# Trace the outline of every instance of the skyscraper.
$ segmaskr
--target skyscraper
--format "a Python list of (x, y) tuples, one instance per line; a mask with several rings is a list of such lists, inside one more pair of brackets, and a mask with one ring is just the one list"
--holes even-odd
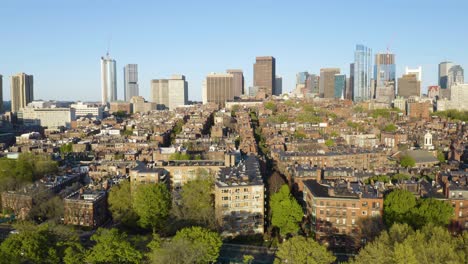
[(463, 84), (464, 82), (464, 72), (463, 68), (459, 65), (454, 65), (449, 69), (448, 74), (447, 83), (447, 87), (450, 88), (454, 85), (457, 84)]
[(279, 95), (282, 94), (282, 77), (278, 75), (276, 75), (275, 80), (275, 86), (274, 84), (275, 89), (274, 93), (275, 95)]
[(334, 85), (334, 97), (339, 99), (343, 99), (344, 97), (344, 93), (346, 89), (346, 75), (344, 74), (335, 74)]
[(315, 74), (310, 74), (307, 76), (306, 85), (306, 91), (309, 93), (317, 95), (319, 94), (319, 76), (318, 76)]
[(421, 83), (418, 79), (416, 74), (406, 74), (399, 78), (398, 79), (398, 96), (402, 97), (407, 98), (411, 96), (420, 96), (421, 88)]
[(374, 79), (376, 83), (376, 87), (385, 86), (387, 82), (396, 80), (396, 72), (395, 55), (390, 53), (376, 53), (375, 56), (374, 75)]
[(243, 93), (244, 95), (244, 80), (243, 71), (239, 69), (228, 69), (227, 72), (228, 73), (233, 75), (234, 95), (236, 97), (240, 97)]
[(371, 99), (372, 91), (371, 93), (372, 63), (372, 50), (364, 45), (356, 45), (356, 49), (354, 55), (354, 77), (353, 96), (353, 100), (358, 102), (367, 100)]
[(138, 77), (138, 68), (137, 64), (127, 64), (124, 68), (124, 100), (128, 102), (130, 101), (130, 99), (134, 96), (138, 96), (139, 94)]
[(3, 112), (3, 77), (4, 76), (0, 75), (0, 113)]
[(102, 100), (102, 104), (107, 104), (108, 102), (112, 102), (117, 100), (117, 89), (116, 66), (116, 61), (109, 56), (108, 52), (105, 57), (101, 57), (101, 78)]
[(335, 74), (339, 74), (341, 69), (337, 68), (322, 68), (324, 69), (320, 69), (319, 91), (319, 96), (323, 98), (334, 98), (335, 82)]
[(33, 83), (33, 75), (28, 75), (24, 73), (18, 73), (17, 75), (11, 76), (10, 80), (11, 90), (11, 112), (16, 113), (22, 108), (26, 107), (28, 103), (32, 102), (34, 100)]
[(162, 109), (169, 108), (171, 111), (177, 107), (185, 105), (188, 103), (188, 84), (186, 80), (184, 75), (172, 75), (170, 79), (155, 79), (151, 81), (151, 101), (157, 104), (157, 109)]
[(227, 73), (228, 74), (220, 73), (210, 73), (206, 78), (203, 84), (203, 104), (210, 103), (215, 103), (224, 108), (226, 100), (230, 100), (234, 99), (234, 87), (233, 83), (234, 75)]
[(345, 99), (349, 100), (353, 100), (354, 81), (354, 63), (350, 63), (350, 73), (349, 82), (349, 86), (346, 87), (345, 98)]
[(260, 90), (262, 88), (267, 96), (271, 96), (275, 91), (274, 87), (275, 83), (275, 78), (276, 74), (275, 67), (275, 58), (271, 56), (265, 56), (261, 57), (256, 57), (256, 62), (254, 65), (254, 86), (258, 86)]
[(439, 87), (440, 85), (441, 89), (445, 89), (449, 88), (448, 83), (448, 73), (450, 68), (454, 65), (452, 62), (447, 61), (439, 63)]

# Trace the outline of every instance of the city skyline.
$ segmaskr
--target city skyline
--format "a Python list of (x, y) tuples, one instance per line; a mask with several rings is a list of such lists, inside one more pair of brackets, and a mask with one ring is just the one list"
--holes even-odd
[[(318, 27), (326, 17), (319, 11), (310, 18), (299, 15), (308, 12), (309, 7), (316, 7), (315, 3), (297, 1), (295, 5), (280, 3), (268, 6), (272, 17), (295, 12), (293, 19), (286, 19), (265, 24), (261, 22), (267, 14), (258, 15), (265, 2), (243, 3), (231, 9), (242, 13), (247, 19), (239, 24), (235, 16), (217, 14), (202, 18), (213, 11), (215, 7), (205, 4), (187, 2), (179, 20), (156, 26), (167, 17), (163, 14), (153, 22), (144, 16), (160, 8), (176, 10), (178, 4), (168, 3), (145, 5), (145, 9), (138, 5), (123, 4), (118, 8), (110, 7), (105, 3), (67, 4), (54, 1), (45, 1), (40, 3), (30, 2), (30, 8), (21, 19), (13, 16), (20, 7), (17, 3), (6, 3), (4, 9), (10, 11), (0, 18), (0, 23), (16, 25), (4, 31), (4, 38), (18, 41), (5, 42), (0, 54), (0, 72), (4, 77), (4, 100), (10, 100), (9, 77), (19, 72), (27, 72), (35, 76), (35, 98), (47, 100), (76, 100), (99, 101), (100, 95), (99, 57), (108, 49), (120, 68), (129, 63), (139, 64), (140, 95), (149, 99), (151, 80), (177, 73), (185, 75), (189, 84), (189, 100), (201, 100), (202, 82), (206, 74), (232, 68), (243, 70), (245, 78), (245, 91), (253, 82), (252, 62), (256, 56), (274, 56), (277, 60), (276, 73), (283, 76), (283, 88), (285, 92), (295, 90), (295, 73), (306, 70), (317, 75), (321, 68), (335, 67), (340, 68), (342, 73), (349, 75), (349, 65), (353, 60), (353, 47), (359, 43), (364, 43), (376, 53), (385, 53), (388, 45), (390, 52), (398, 56), (396, 76), (401, 76), (406, 66), (412, 67), (421, 65), (423, 69), (422, 91), (426, 91), (427, 86), (438, 84), (438, 63), (447, 60), (453, 61), (463, 67), (467, 67), (468, 55), (462, 51), (468, 38), (461, 35), (461, 41), (451, 43), (434, 37), (432, 32), (445, 30), (448, 36), (455, 30), (438, 24), (428, 17), (422, 17), (417, 21), (428, 26), (416, 30), (405, 25), (415, 22), (412, 11), (431, 12), (436, 8), (435, 4), (406, 3), (401, 1), (385, 6), (389, 12), (398, 13), (400, 20), (383, 25), (370, 24), (365, 31), (345, 33), (338, 37)], [(367, 12), (380, 6), (369, 6), (362, 3), (344, 3), (339, 13), (344, 15), (336, 21), (331, 21), (329, 27), (341, 25), (351, 16), (343, 10), (353, 10), (357, 12), (356, 27), (379, 15)], [(141, 26), (128, 37), (126, 29), (135, 27), (117, 19), (127, 7), (142, 14), (134, 22)], [(463, 23), (461, 10), (466, 3), (457, 4), (457, 9), (449, 8), (450, 5), (438, 6), (438, 11), (451, 13), (453, 21)], [(220, 39), (229, 33), (214, 33), (211, 29), (213, 21), (218, 21), (239, 39), (227, 41)], [(118, 100), (124, 100), (123, 77), (118, 70), (117, 76)], [(156, 42), (158, 33), (176, 38), (168, 44)], [(195, 21), (187, 15), (190, 9), (200, 14), (200, 19)], [(325, 11), (334, 8), (332, 4), (324, 3), (319, 7)], [(298, 32), (302, 32), (300, 39), (291, 45), (289, 40), (297, 37)], [(63, 56), (73, 60), (73, 64), (65, 66)], [(190, 39), (190, 45), (178, 41), (186, 38)], [(358, 15), (366, 13), (370, 15), (365, 20)], [(299, 4), (304, 6), (303, 11), (293, 7)], [(307, 20), (307, 27), (296, 27)], [(30, 30), (31, 34), (18, 34)], [(310, 40), (320, 38), (311, 45)], [(100, 25), (105, 21), (114, 22)], [(102, 13), (109, 8), (111, 12)], [(142, 40), (135, 43), (134, 38)], [(84, 16), (90, 19), (82, 21)]]

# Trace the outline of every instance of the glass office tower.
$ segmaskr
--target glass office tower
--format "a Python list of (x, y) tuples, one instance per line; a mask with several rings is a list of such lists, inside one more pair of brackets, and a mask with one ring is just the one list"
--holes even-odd
[(359, 102), (371, 99), (371, 89), (372, 67), (372, 50), (364, 45), (356, 45), (354, 64), (354, 74), (353, 101)]

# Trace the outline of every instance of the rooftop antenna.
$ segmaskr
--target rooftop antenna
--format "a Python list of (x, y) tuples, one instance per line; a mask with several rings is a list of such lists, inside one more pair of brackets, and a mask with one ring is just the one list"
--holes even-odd
[(106, 55), (109, 56), (110, 47), (111, 43), (112, 35), (109, 35), (107, 49)]

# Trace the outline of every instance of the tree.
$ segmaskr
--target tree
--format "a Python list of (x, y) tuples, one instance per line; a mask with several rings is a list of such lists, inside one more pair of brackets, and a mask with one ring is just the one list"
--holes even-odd
[(288, 234), (294, 234), (298, 232), (300, 227), (300, 222), (302, 221), (303, 215), (302, 209), (300, 205), (290, 193), (289, 187), (285, 183), (278, 192), (270, 196), (270, 204), (272, 215), (272, 225), (278, 227), (281, 235), (284, 236)]
[(466, 233), (457, 237), (452, 236), (446, 228), (428, 225), (419, 230), (413, 231), (407, 224), (394, 224), (389, 231), (385, 231), (373, 242), (366, 245), (359, 253), (351, 263), (361, 264), (362, 263), (413, 263), (417, 264), (421, 263), (466, 263), (466, 248), (468, 248), (468, 242)]
[(185, 228), (177, 232), (172, 241), (164, 243), (160, 248), (155, 248), (152, 253), (150, 258), (153, 263), (177, 264), (201, 263), (212, 263), (217, 260), (222, 243), (221, 238), (218, 233), (210, 231), (207, 229), (200, 227), (192, 227), (188, 228)]
[(170, 193), (165, 184), (160, 183), (156, 184), (143, 184), (138, 186), (135, 193), (133, 202), (133, 206), (136, 213), (139, 216), (138, 225), (143, 228), (152, 228), (154, 232), (157, 228), (161, 228), (164, 222), (168, 218), (171, 205), (171, 197)]
[(386, 132), (395, 132), (397, 130), (397, 126), (396, 126), (393, 124), (389, 124), (385, 126), (383, 130)]
[(255, 258), (251, 255), (244, 255), (243, 258), (243, 264), (251, 264), (254, 259)]
[(120, 233), (116, 228), (110, 229), (105, 229), (99, 228), (95, 234), (91, 238), (92, 241), (96, 242), (95, 246), (94, 246), (87, 252), (86, 261), (90, 263), (140, 263), (143, 257), (141, 253), (128, 241), (128, 236), (124, 233)]
[(213, 190), (214, 184), (213, 180), (208, 177), (198, 177), (197, 179), (187, 182), (182, 188), (180, 193), (181, 197), (178, 205), (173, 208), (173, 214), (180, 220), (187, 221), (192, 224), (196, 224), (204, 226), (208, 228), (215, 228), (216, 224), (215, 219)]
[(420, 228), (425, 225), (430, 223), (437, 226), (445, 226), (449, 224), (451, 219), (454, 217), (454, 212), (453, 208), (450, 204), (446, 202), (441, 200), (437, 200), (433, 198), (427, 198), (425, 199), (419, 199), (417, 208), (413, 212), (412, 223), (415, 228)]
[(37, 226), (29, 222), (25, 222), (14, 226), (18, 233), (10, 235), (0, 246), (0, 256), (2, 257), (0, 261), (5, 261), (5, 263), (59, 263), (60, 259), (59, 258), (57, 244), (57, 238), (47, 224)]
[(438, 151), (437, 154), (437, 159), (438, 159), (440, 163), (445, 163), (446, 160), (444, 152), (440, 151)]
[(408, 191), (404, 190), (394, 190), (384, 198), (384, 215), (385, 223), (389, 226), (396, 222), (401, 223), (407, 223), (411, 222), (412, 216), (412, 211), (416, 205), (416, 199), (412, 193)]
[(335, 145), (335, 144), (334, 140), (330, 139), (328, 139), (325, 141), (325, 145), (328, 147), (331, 147)]
[(57, 223), (59, 223), (64, 213), (64, 209), (63, 200), (57, 196), (53, 196), (53, 194), (47, 191), (43, 191), (35, 197), (35, 204), (32, 208), (28, 215), (29, 219), (37, 220), (40, 222), (47, 220)]
[(408, 155), (405, 155), (400, 158), (400, 165), (407, 168), (410, 167), (414, 167), (415, 165), (415, 161), (413, 157), (412, 159), (412, 157)]
[(336, 259), (333, 254), (327, 251), (326, 247), (321, 245), (317, 242), (311, 239), (300, 236), (296, 236), (289, 239), (285, 242), (279, 245), (278, 250), (276, 254), (275, 264), (284, 263), (309, 263), (324, 264), (333, 263)]
[(70, 141), (70, 143), (64, 144), (61, 146), (59, 150), (61, 154), (65, 154), (70, 153), (73, 151), (73, 145)]
[(277, 108), (276, 104), (274, 102), (270, 101), (269, 102), (265, 102), (264, 105), (265, 108), (272, 111), (273, 113), (276, 112)]
[(287, 183), (286, 182), (279, 172), (276, 169), (268, 179), (268, 184), (269, 194), (272, 195), (280, 190), (283, 185)]
[(111, 212), (113, 220), (116, 222), (119, 222), (126, 226), (131, 227), (135, 226), (138, 220), (138, 216), (134, 210), (133, 207), (130, 185), (130, 181), (124, 181), (118, 185), (111, 188), (108, 199), (109, 207), (109, 211)]

